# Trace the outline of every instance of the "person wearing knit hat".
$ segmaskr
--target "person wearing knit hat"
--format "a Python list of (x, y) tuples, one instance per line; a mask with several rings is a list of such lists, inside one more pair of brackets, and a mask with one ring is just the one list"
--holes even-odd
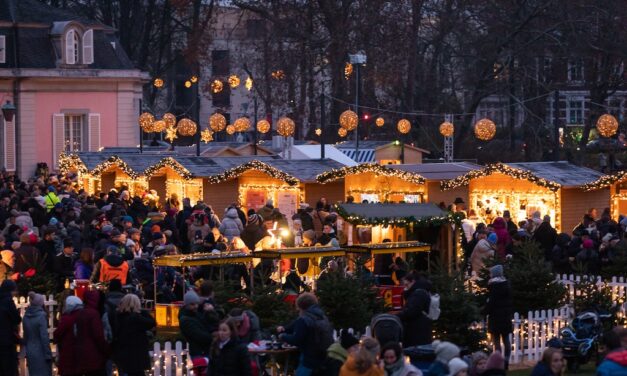
[(467, 376), (468, 374), (468, 364), (463, 360), (457, 357), (451, 359), (448, 364), (449, 372), (449, 376)]
[(338, 375), (342, 366), (346, 361), (349, 355), (355, 353), (359, 348), (359, 340), (346, 330), (341, 330), (339, 340), (333, 343), (327, 350), (327, 356), (320, 370), (320, 374), (331, 375)]
[(435, 354), (436, 358), (428, 370), (428, 374), (431, 376), (445, 376), (449, 374), (448, 364), (450, 360), (454, 358), (459, 356), (460, 352), (460, 348), (451, 342), (435, 340), (432, 344)]
[(73, 295), (66, 297), (65, 304), (63, 310), (63, 314), (68, 314), (75, 311), (83, 308), (83, 303), (81, 299)]
[(469, 376), (477, 376), (481, 374), (485, 371), (487, 362), (488, 356), (484, 351), (478, 351), (471, 354), (471, 364), (469, 370)]
[(44, 296), (32, 291), (28, 293), (30, 304), (26, 310), (23, 319), (23, 339), (29, 374), (33, 375), (52, 376), (52, 354), (50, 348), (50, 343), (48, 335), (40, 335), (48, 332), (48, 321), (46, 313), (43, 308), (44, 302)]
[(184, 296), (183, 301), (184, 305), (179, 312), (179, 326), (181, 334), (189, 344), (189, 354), (192, 358), (201, 356), (207, 357), (213, 341), (212, 331), (207, 327), (217, 328), (219, 317), (213, 306), (209, 304), (204, 304), (199, 308), (199, 304), (201, 304), (201, 299), (194, 290), (189, 290)]
[(199, 297), (194, 290), (189, 290), (184, 296), (183, 303), (184, 301), (184, 306), (188, 307), (195, 305), (197, 306), (200, 302), (200, 298)]
[(493, 232), (488, 235), (487, 240), (490, 244), (494, 246), (498, 241), (498, 237), (496, 233)]
[(500, 376), (506, 376), (506, 371), (508, 367), (508, 362), (503, 356), (500, 351), (496, 350), (488, 358), (486, 365), (486, 369), (483, 375)]
[(505, 359), (509, 359), (511, 351), (511, 346), (509, 336), (513, 331), (513, 327), (512, 323), (513, 317), (513, 308), (512, 293), (510, 283), (504, 276), (504, 270), (502, 265), (496, 265), (490, 268), (490, 274), (491, 278), (488, 282), (488, 298), (485, 309), (487, 315), (488, 325), (488, 331), (492, 338), (495, 351), (499, 351), (504, 350)]

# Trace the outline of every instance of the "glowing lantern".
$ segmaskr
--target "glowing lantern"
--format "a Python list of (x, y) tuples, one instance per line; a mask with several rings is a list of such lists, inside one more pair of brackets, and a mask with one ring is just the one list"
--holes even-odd
[(277, 125), (277, 131), (279, 135), (286, 137), (292, 136), (294, 134), (295, 128), (295, 124), (293, 120), (288, 117), (283, 117), (278, 120)]
[(606, 137), (611, 137), (616, 134), (619, 126), (617, 119), (613, 116), (609, 114), (604, 114), (599, 117), (597, 121), (596, 126), (597, 130), (601, 136)]
[(345, 137), (347, 136), (348, 132), (345, 128), (339, 128), (338, 131), (338, 135), (341, 137)]
[(475, 124), (474, 129), (474, 133), (477, 139), (485, 141), (489, 141), (495, 136), (496, 130), (496, 126), (494, 122), (486, 118), (480, 120)]
[(143, 131), (149, 133), (153, 132), (153, 124), (155, 120), (154, 116), (148, 112), (143, 112), (139, 117), (139, 124)]
[(400, 133), (402, 134), (406, 134), (410, 132), (411, 128), (411, 123), (409, 120), (405, 119), (401, 119), (397, 124), (397, 128)]
[(257, 127), (257, 131), (263, 134), (264, 134), (270, 131), (271, 127), (270, 123), (267, 120), (263, 119), (263, 120), (258, 121), (256, 127)]
[(385, 122), (384, 118), (380, 117), (378, 117), (375, 121), (375, 123), (377, 127), (380, 127), (384, 126)]
[(439, 131), (442, 136), (447, 137), (451, 137), (454, 133), (454, 126), (452, 123), (448, 122), (443, 122), (439, 127)]
[(348, 131), (351, 131), (357, 128), (358, 122), (358, 116), (355, 112), (350, 110), (346, 110), (340, 115), (339, 122), (340, 126)]
[(197, 130), (197, 126), (195, 122), (190, 119), (186, 118), (184, 118), (178, 121), (177, 130), (180, 135), (185, 136), (191, 136), (195, 135)]
[(238, 132), (247, 132), (250, 127), (250, 121), (247, 117), (243, 117), (236, 119), (236, 120), (233, 125), (234, 125), (235, 130)]
[(211, 129), (215, 132), (219, 132), (225, 129), (227, 125), (227, 123), (226, 119), (223, 114), (218, 113), (214, 113), (216, 114), (211, 115), (209, 119), (209, 125)]

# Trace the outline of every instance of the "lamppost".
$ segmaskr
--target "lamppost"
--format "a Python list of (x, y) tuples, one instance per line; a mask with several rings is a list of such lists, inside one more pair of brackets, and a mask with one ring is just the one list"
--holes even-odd
[[(357, 53), (349, 55), (349, 61), (355, 68), (355, 82), (356, 86), (355, 95), (355, 111), (358, 115), (358, 119), (361, 119), (359, 104), (360, 92), (360, 70), (361, 66), (366, 64), (367, 58), (363, 51), (358, 51)], [(355, 157), (357, 158), (358, 154), (359, 144), (359, 126), (355, 130)]]
[(16, 112), (16, 108), (14, 104), (7, 100), (6, 102), (1, 108), (4, 119), (8, 122), (12, 122), (15, 114)]

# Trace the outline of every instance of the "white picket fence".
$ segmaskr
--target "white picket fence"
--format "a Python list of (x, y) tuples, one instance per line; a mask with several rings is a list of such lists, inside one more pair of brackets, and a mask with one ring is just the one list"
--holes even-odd
[(569, 292), (569, 296), (571, 300), (580, 292), (575, 290), (575, 285), (582, 281), (589, 281), (594, 283), (599, 287), (605, 286), (609, 288), (612, 294), (612, 300), (616, 302), (625, 302), (627, 298), (627, 279), (623, 277), (614, 277), (610, 280), (606, 281), (600, 276), (589, 276), (569, 275), (563, 274), (565, 275), (557, 275), (557, 280), (567, 287)]
[(152, 360), (152, 375), (157, 376), (192, 376), (192, 362), (188, 355), (188, 349), (182, 342), (178, 341), (172, 346), (172, 342), (165, 342), (163, 346), (159, 343), (154, 343), (154, 349), (150, 353)]
[[(57, 301), (55, 301), (53, 295), (49, 295), (48, 297), (44, 297), (44, 305), (48, 313), (48, 331), (51, 339), (55, 328), (55, 322), (54, 320), (57, 315), (58, 305)], [(14, 300), (16, 306), (20, 313), (20, 316), (23, 317), (25, 313), (26, 309), (30, 304), (27, 297), (15, 297)], [(23, 333), (22, 325), (20, 325), (19, 330), (20, 338)]]

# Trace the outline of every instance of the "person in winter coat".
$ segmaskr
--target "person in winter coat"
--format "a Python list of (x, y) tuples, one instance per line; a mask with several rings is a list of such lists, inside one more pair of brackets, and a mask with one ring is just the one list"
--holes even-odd
[(236, 329), (233, 320), (229, 319), (219, 324), (217, 337), (212, 346), (210, 367), (212, 375), (231, 376), (248, 376), (252, 375), (251, 367), (251, 363), (246, 343), (240, 341), (237, 335)]
[(261, 227), (262, 223), (260, 215), (255, 214), (251, 214), (248, 218), (248, 222), (240, 236), (248, 248), (248, 249), (253, 250), (258, 242), (265, 237), (266, 233)]
[(151, 369), (151, 360), (148, 354), (150, 347), (149, 339), (146, 332), (152, 330), (156, 325), (154, 318), (146, 311), (142, 310), (139, 298), (133, 294), (127, 294), (122, 299), (117, 309), (117, 314), (113, 331), (114, 337), (112, 358), (121, 374), (125, 374), (129, 376), (143, 376), (146, 370)]
[(202, 312), (199, 312), (199, 305), (201, 301), (197, 294), (192, 289), (184, 295), (184, 304), (179, 313), (179, 326), (181, 334), (189, 344), (189, 353), (192, 358), (197, 357), (208, 357), (213, 339), (212, 334), (209, 329), (217, 319), (217, 314), (212, 313), (216, 311), (203, 308)]
[(509, 335), (513, 330), (512, 324), (513, 314), (513, 308), (511, 287), (508, 280), (504, 277), (502, 265), (494, 265), (490, 270), (490, 279), (488, 282), (488, 298), (484, 312), (488, 315), (488, 332), (490, 333), (494, 343), (494, 350), (501, 352), (501, 340), (505, 351), (505, 358), (506, 370), (511, 350), (511, 345), (509, 339)]
[(60, 318), (58, 325), (53, 334), (54, 341), (57, 345), (58, 357), (58, 369), (61, 376), (77, 375), (81, 372), (79, 364), (80, 354), (77, 350), (78, 348), (77, 335), (74, 331), (78, 316), (83, 307), (83, 302), (77, 296), (68, 296), (65, 301), (63, 312)]
[(449, 361), (448, 365), (449, 371), (449, 376), (467, 376), (468, 374), (468, 365), (465, 361), (460, 358), (456, 357)]
[(130, 273), (130, 268), (127, 261), (119, 254), (119, 250), (115, 247), (107, 247), (107, 255), (96, 263), (91, 276), (91, 281), (95, 283), (99, 282), (102, 283), (108, 282), (114, 279), (118, 279), (124, 285), (131, 282)]
[(482, 374), (486, 369), (487, 362), (488, 356), (484, 351), (478, 351), (471, 354), (471, 362), (469, 370), (469, 376), (478, 376)]
[(225, 216), (219, 228), (220, 233), (231, 241), (235, 237), (239, 237), (244, 230), (243, 225), (238, 215), (237, 209), (231, 206), (227, 211)]
[(560, 274), (567, 274), (571, 272), (570, 255), (570, 248), (571, 238), (568, 234), (564, 233), (557, 234), (556, 243), (551, 252), (550, 259), (554, 272)]
[(450, 361), (454, 358), (459, 356), (460, 352), (459, 347), (452, 343), (444, 341), (439, 341), (437, 340), (432, 343), (436, 357), (435, 360), (431, 365), (429, 369), (427, 374), (430, 376), (449, 376), (449, 370), (448, 366)]
[(17, 352), (16, 347), (18, 343), (18, 326), (22, 320), (13, 300), (13, 297), (17, 295), (17, 286), (14, 281), (8, 279), (3, 281), (0, 287), (0, 375), (17, 376), (18, 374)]
[(239, 308), (233, 308), (229, 313), (229, 318), (234, 322), (239, 339), (244, 342), (247, 343), (253, 342), (261, 339), (261, 330), (260, 321), (257, 315), (252, 310), (243, 310)]
[(359, 349), (359, 340), (345, 330), (341, 330), (340, 337), (338, 342), (334, 342), (327, 350), (327, 356), (318, 374), (332, 376), (338, 376), (341, 368), (350, 354), (355, 354)]
[(533, 234), (532, 239), (538, 243), (544, 252), (546, 262), (551, 260), (551, 252), (556, 243), (557, 231), (551, 226), (550, 222), (550, 218), (548, 215), (544, 215), (543, 221)]
[(353, 354), (349, 355), (345, 364), (341, 367), (339, 375), (342, 376), (384, 376), (385, 372), (377, 363), (377, 357), (379, 354), (380, 347), (376, 339), (367, 337), (362, 340), (362, 343), (358, 350)]
[(257, 215), (259, 215), (262, 219), (263, 220), (270, 219), (272, 216), (274, 207), (273, 205), (273, 201), (272, 199), (268, 199), (265, 206), (264, 206), (257, 211)]
[(506, 254), (506, 250), (508, 246), (512, 241), (508, 231), (506, 222), (502, 217), (498, 217), (494, 219), (493, 225), (494, 231), (497, 237), (496, 252), (500, 259), (504, 261)]
[(625, 329), (618, 327), (603, 334), (603, 339), (602, 341), (605, 347), (608, 351), (602, 362), (600, 364), (597, 369), (597, 376), (604, 376), (627, 375), (627, 349), (620, 344), (627, 338), (627, 333)]
[(543, 352), (542, 358), (534, 367), (530, 376), (563, 376), (564, 358), (561, 349), (549, 347)]
[(424, 313), (429, 311), (430, 301), (430, 283), (426, 278), (419, 276), (414, 272), (409, 272), (403, 279), (404, 290), (403, 295), (405, 302), (403, 309), (397, 314), (403, 324), (404, 330), (403, 347), (409, 347), (431, 343), (432, 333), (432, 325), (431, 321)]
[(384, 363), (385, 376), (422, 376), (422, 372), (410, 364), (406, 364), (402, 349), (399, 343), (393, 343), (389, 343), (384, 346), (381, 351), (381, 357)]
[(29, 374), (31, 375), (52, 376), (52, 363), (53, 359), (51, 351), (48, 330), (48, 321), (46, 313), (44, 310), (44, 296), (31, 291), (28, 295), (29, 296), (30, 304), (25, 313), (23, 320), (23, 328), (24, 344)]
[(577, 253), (576, 258), (577, 261), (583, 264), (585, 271), (591, 275), (595, 275), (599, 272), (600, 266), (600, 260), (598, 251), (594, 248), (594, 242), (590, 239), (584, 239), (581, 245), (581, 250)]
[(94, 253), (93, 249), (89, 248), (83, 248), (80, 253), (79, 259), (75, 262), (74, 267), (74, 275), (75, 279), (89, 280), (93, 272), (94, 264)]
[(472, 268), (473, 273), (478, 276), (481, 271), (485, 266), (485, 260), (491, 258), (495, 256), (495, 251), (494, 246), (497, 241), (497, 235), (492, 232), (488, 238), (485, 233), (479, 233), (478, 236), (478, 241), (474, 248), (470, 258), (470, 261)]
[(488, 358), (486, 365), (486, 370), (480, 376), (506, 376), (506, 369), (507, 363), (500, 351), (494, 351)]
[(296, 305), (299, 311), (299, 317), (286, 327), (278, 326), (277, 330), (280, 340), (294, 346), (298, 347), (300, 351), (300, 355), (298, 367), (296, 371), (296, 375), (311, 375), (312, 372), (321, 366), (325, 359), (326, 355), (326, 349), (333, 343), (332, 334), (332, 328), (326, 316), (319, 305), (316, 296), (310, 293), (303, 293), (296, 299)]
[(90, 290), (84, 293), (84, 308), (78, 312), (76, 320), (77, 337), (75, 345), (79, 347), (78, 351), (79, 355), (78, 360), (80, 373), (97, 374), (104, 371), (109, 349), (105, 339), (101, 316), (99, 309), (100, 294), (98, 291)]

